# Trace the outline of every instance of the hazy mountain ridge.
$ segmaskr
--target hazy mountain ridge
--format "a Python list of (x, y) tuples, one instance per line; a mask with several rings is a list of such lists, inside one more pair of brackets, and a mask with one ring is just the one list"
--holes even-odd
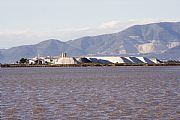
[(84, 37), (77, 39), (65, 42), (53, 39), (47, 40), (34, 45), (28, 45), (16, 47), (4, 50), (0, 50), (0, 62), (4, 63), (5, 62), (14, 62), (22, 57), (26, 57), (29, 58), (37, 56), (39, 54), (43, 56), (57, 56), (64, 52), (68, 53), (68, 55), (72, 56), (95, 55), (99, 56), (106, 55), (115, 55), (132, 56), (130, 55), (139, 56), (146, 56), (162, 58), (169, 59), (167, 58), (176, 59), (180, 59), (180, 22), (162, 22), (160, 23), (155, 23), (143, 25), (136, 25), (128, 28), (120, 32), (111, 34), (107, 34), (96, 36), (92, 36)]
[[(179, 45), (180, 43), (180, 33), (179, 29), (180, 27), (180, 23), (170, 23), (164, 22), (166, 23), (158, 23), (143, 25), (136, 25), (126, 29), (126, 30), (122, 31), (118, 33), (103, 35), (92, 37), (86, 37), (71, 41), (71, 44), (75, 46), (88, 52), (94, 52), (94, 54), (129, 54), (146, 53), (150, 53), (154, 52), (157, 53), (161, 53), (168, 49), (168, 46), (175, 47)], [(178, 28), (175, 27), (177, 26)], [(85, 46), (87, 47), (82, 47)]]
[(153, 55), (153, 56), (166, 59), (171, 59), (180, 60), (180, 44), (179, 46), (169, 49), (163, 53), (161, 54)]
[(14, 61), (18, 60), (23, 57), (27, 58), (31, 58), (37, 56), (38, 54), (42, 56), (58, 56), (63, 52), (71, 53), (68, 55), (80, 55), (84, 53), (84, 52), (67, 44), (66, 42), (62, 42), (58, 40), (50, 39), (51, 40), (47, 40), (34, 45), (27, 45), (15, 47), (11, 48), (1, 52), (2, 56), (0, 56), (1, 58), (5, 58), (4, 59), (0, 59), (3, 63), (8, 61), (8, 63), (11, 62), (16, 62)]

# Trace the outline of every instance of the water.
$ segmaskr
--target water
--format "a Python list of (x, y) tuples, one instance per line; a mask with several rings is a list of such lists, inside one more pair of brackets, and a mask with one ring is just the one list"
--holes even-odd
[(1, 68), (0, 75), (0, 119), (6, 120), (7, 119), (19, 119), (28, 120), (32, 119), (51, 120), (76, 120), (91, 119), (95, 120), (120, 119), (134, 119), (138, 120), (145, 119), (158, 119), (162, 120), (175, 119), (180, 119), (180, 67), (174, 67), (88, 67), (44, 68)]

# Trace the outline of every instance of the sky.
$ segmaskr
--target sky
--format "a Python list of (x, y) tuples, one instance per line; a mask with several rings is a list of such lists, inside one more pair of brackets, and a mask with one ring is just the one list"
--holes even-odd
[(0, 16), (1, 14), (0, 23), (0, 49), (6, 49), (15, 46), (33, 44), (35, 44), (41, 41), (49, 39), (58, 39), (62, 41), (72, 40), (78, 38), (85, 36), (93, 36), (103, 34), (118, 32), (132, 25), (137, 24), (143, 24), (157, 22), (169, 21), (176, 22), (180, 22), (180, 13), (179, 15), (180, 7), (180, 0), (0, 0)]

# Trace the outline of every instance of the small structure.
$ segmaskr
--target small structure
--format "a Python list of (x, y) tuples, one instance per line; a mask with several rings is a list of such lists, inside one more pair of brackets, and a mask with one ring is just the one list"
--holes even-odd
[(39, 59), (35, 60), (35, 64), (45, 64), (45, 60), (42, 58), (37, 58)]
[(68, 57), (67, 56), (67, 53), (62, 53), (61, 57), (64, 58)]
[(32, 59), (30, 59), (28, 60), (29, 64), (35, 64), (35, 61)]
[(55, 62), (57, 58), (56, 57), (46, 56), (48, 57), (44, 57), (46, 58), (44, 59), (46, 64), (55, 64)]
[(45, 64), (45, 60), (44, 57), (39, 57), (39, 55), (36, 57), (28, 60), (29, 62), (29, 64)]
[(55, 64), (78, 64), (79, 62), (75, 59), (77, 58), (71, 57), (67, 57), (67, 54), (66, 53), (62, 53), (61, 57), (58, 58), (55, 62)]

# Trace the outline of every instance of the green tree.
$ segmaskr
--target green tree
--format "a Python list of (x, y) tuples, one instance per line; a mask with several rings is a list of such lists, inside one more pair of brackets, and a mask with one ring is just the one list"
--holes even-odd
[(21, 64), (27, 64), (28, 63), (28, 59), (26, 58), (21, 58), (19, 62)]

